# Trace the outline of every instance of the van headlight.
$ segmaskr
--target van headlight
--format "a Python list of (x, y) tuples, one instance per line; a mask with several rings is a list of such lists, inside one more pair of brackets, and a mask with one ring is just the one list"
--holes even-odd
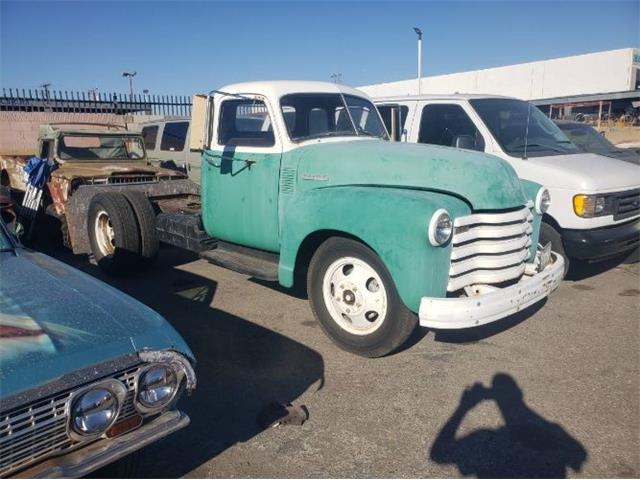
[(580, 217), (585, 218), (589, 218), (613, 214), (613, 197), (608, 195), (592, 195), (581, 194), (573, 196), (573, 204), (574, 212)]
[(138, 409), (146, 412), (154, 410), (158, 410), (168, 405), (174, 399), (179, 387), (179, 376), (174, 368), (170, 365), (162, 364), (158, 364), (150, 367), (141, 374), (138, 381), (136, 398)]
[(536, 196), (535, 203), (535, 207), (537, 214), (541, 215), (547, 212), (549, 208), (551, 201), (551, 197), (549, 192), (547, 188), (541, 187)]
[(110, 428), (116, 420), (126, 396), (126, 387), (119, 381), (114, 379), (95, 384), (80, 392), (72, 399), (69, 418), (71, 432), (76, 434), (83, 438), (100, 436)]
[(428, 231), (429, 242), (434, 246), (440, 246), (446, 243), (451, 237), (453, 229), (453, 223), (447, 211), (443, 209), (438, 209), (433, 215), (430, 221)]

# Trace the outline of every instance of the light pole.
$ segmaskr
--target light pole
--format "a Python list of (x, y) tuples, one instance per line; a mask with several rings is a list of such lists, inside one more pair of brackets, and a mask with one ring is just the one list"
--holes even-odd
[(330, 77), (334, 82), (335, 83), (341, 83), (342, 81), (342, 73), (338, 72), (339, 73), (334, 73), (330, 75)]
[(129, 89), (130, 97), (132, 97), (133, 93), (133, 88), (132, 83), (133, 85), (133, 79), (137, 74), (137, 72), (133, 71), (135, 72), (123, 72), (122, 76), (128, 78), (129, 82)]
[(414, 30), (418, 37), (417, 61), (417, 77), (418, 85), (417, 92), (419, 96), (421, 93), (421, 87), (422, 65), (422, 36), (423, 34), (421, 29), (417, 27), (414, 27)]
[(40, 88), (44, 89), (45, 95), (48, 100), (49, 96), (49, 88), (51, 85), (51, 83), (44, 83), (40, 85)]

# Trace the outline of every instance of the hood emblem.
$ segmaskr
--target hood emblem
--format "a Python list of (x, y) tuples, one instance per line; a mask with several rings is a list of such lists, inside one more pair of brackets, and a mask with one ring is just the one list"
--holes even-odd
[(303, 180), (324, 181), (328, 181), (329, 178), (328, 175), (312, 174), (303, 174), (303, 177), (302, 175)]

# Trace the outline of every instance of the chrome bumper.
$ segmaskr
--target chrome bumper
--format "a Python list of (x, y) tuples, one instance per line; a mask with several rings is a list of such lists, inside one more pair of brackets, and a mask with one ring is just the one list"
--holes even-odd
[(564, 259), (552, 251), (553, 261), (543, 271), (530, 275), (524, 275), (518, 283), (505, 288), (500, 288), (483, 285), (478, 287), (480, 293), (472, 296), (456, 298), (442, 298), (422, 297), (419, 309), (419, 322), (421, 326), (438, 329), (460, 329), (478, 326), (497, 321), (529, 306), (543, 299), (558, 287), (563, 277), (564, 269)]
[(169, 411), (145, 425), (131, 432), (115, 438), (101, 440), (61, 456), (54, 457), (14, 475), (14, 478), (78, 478), (86, 475), (144, 447), (188, 425), (190, 420), (187, 415), (179, 411)]

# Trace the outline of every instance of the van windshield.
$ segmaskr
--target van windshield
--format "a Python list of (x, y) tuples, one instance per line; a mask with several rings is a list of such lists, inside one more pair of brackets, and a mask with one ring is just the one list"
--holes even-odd
[(61, 160), (94, 161), (118, 161), (137, 160), (145, 158), (145, 152), (141, 136), (125, 135), (74, 134), (62, 135), (58, 142), (58, 155)]
[(579, 150), (557, 126), (554, 122), (533, 105), (524, 101), (513, 99), (486, 98), (469, 100), (472, 106), (481, 118), (501, 147), (508, 155), (521, 158), (573, 154), (579, 153)]
[(292, 94), (283, 96), (281, 100), (281, 108), (290, 138), (294, 141), (301, 141), (315, 138), (345, 136), (367, 136), (381, 138), (388, 141), (387, 132), (375, 106), (367, 99), (350, 95), (318, 93), (306, 93), (302, 94)]

